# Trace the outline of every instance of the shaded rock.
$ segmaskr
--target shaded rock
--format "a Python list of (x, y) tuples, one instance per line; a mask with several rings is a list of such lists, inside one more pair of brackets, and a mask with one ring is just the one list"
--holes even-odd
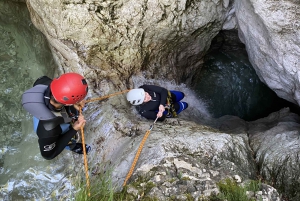
[(300, 152), (299, 139), (300, 119), (298, 115), (289, 113), (289, 109), (284, 109), (277, 113), (274, 113), (265, 118), (249, 123), (249, 130), (250, 144), (253, 149), (259, 173), (265, 179), (271, 182), (272, 185), (289, 195), (295, 196), (294, 199), (298, 199), (300, 198), (298, 193), (300, 188), (299, 177), (299, 150)]
[(300, 26), (298, 20), (300, 16), (300, 5), (294, 1), (262, 1), (264, 0), (252, 1), (243, 0), (239, 1), (235, 1), (236, 16), (241, 40), (245, 43), (249, 58), (250, 61), (255, 69), (257, 74), (263, 82), (267, 84), (272, 90), (276, 92), (278, 96), (299, 105), (300, 101), (299, 86), (299, 81), (297, 72), (300, 61), (300, 44), (299, 40), (300, 34), (299, 30)]
[[(299, 81), (297, 75), (297, 68), (299, 61), (299, 34), (297, 21), (299, 14), (299, 5), (290, 1), (239, 1), (221, 0), (207, 1), (170, 1), (166, 0), (137, 2), (133, 1), (96, 1), (66, 0), (55, 1), (43, 0), (26, 0), (33, 23), (48, 39), (55, 60), (58, 65), (57, 73), (74, 71), (83, 74), (88, 80), (90, 86), (89, 98), (105, 95), (137, 86), (132, 77), (173, 80), (177, 83), (184, 81), (188, 83), (196, 69), (200, 68), (202, 59), (209, 47), (212, 39), (222, 29), (231, 29), (237, 26), (242, 40), (246, 45), (249, 57), (260, 78), (281, 97), (295, 103), (299, 103)], [(299, 168), (298, 149), (298, 116), (284, 110), (257, 121), (247, 122), (235, 117), (226, 116), (219, 119), (192, 120), (196, 117), (200, 118), (204, 117), (191, 109), (196, 108), (197, 104), (192, 104), (180, 118), (156, 124), (144, 147), (133, 174), (129, 182), (130, 188), (129, 193), (142, 197), (147, 195), (164, 199), (174, 196), (178, 199), (185, 199), (187, 193), (196, 198), (219, 192), (215, 184), (224, 178), (236, 175), (243, 180), (257, 178), (257, 173), (284, 192), (296, 199), (298, 195), (299, 176), (297, 172)], [(85, 130), (87, 142), (94, 147), (88, 158), (93, 167), (108, 162), (114, 169), (112, 174), (114, 183), (120, 188), (129, 169), (143, 135), (149, 128), (152, 122), (145, 120), (129, 109), (125, 95), (102, 101), (90, 103), (84, 113), (88, 121)], [(140, 189), (132, 186), (135, 182)], [(8, 59), (6, 54), (1, 58)]]

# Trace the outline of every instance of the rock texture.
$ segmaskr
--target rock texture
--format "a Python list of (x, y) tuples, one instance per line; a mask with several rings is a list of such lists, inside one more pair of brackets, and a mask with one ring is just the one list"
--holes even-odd
[(298, 72), (300, 61), (300, 26), (299, 22), (300, 16), (300, 3), (296, 1), (283, 0), (279, 1), (271, 0), (266, 1), (262, 0), (243, 0), (235, 2), (236, 14), (240, 36), (242, 40), (246, 45), (247, 51), (251, 62), (261, 80), (267, 84), (272, 89), (276, 92), (278, 96), (299, 105), (300, 104), (299, 83), (299, 72)]
[[(261, 79), (280, 96), (295, 103), (299, 103), (299, 83), (297, 71), (299, 60), (299, 3), (290, 1), (262, 1), (242, 0), (233, 2), (229, 0), (179, 1), (160, 0), (146, 1), (120, 0), (116, 1), (64, 0), (26, 0), (34, 24), (47, 38), (58, 66), (58, 73), (73, 71), (81, 73), (88, 79), (91, 90), (88, 97), (101, 96), (136, 86), (152, 78), (156, 80), (160, 78), (170, 82), (178, 83), (191, 80), (195, 69), (201, 67), (202, 58), (208, 49), (211, 41), (220, 30), (238, 27), (241, 38), (245, 44), (251, 61)], [(136, 169), (129, 183), (136, 182), (138, 177), (142, 177), (143, 181), (156, 183), (147, 195), (164, 199), (174, 196), (179, 199), (185, 194), (189, 193), (195, 198), (208, 195), (212, 192), (217, 192), (216, 183), (222, 178), (235, 176), (242, 181), (262, 176), (265, 181), (273, 184), (294, 199), (299, 198), (298, 191), (288, 187), (293, 184), (299, 189), (299, 182), (295, 179), (298, 164), (298, 117), (285, 110), (272, 115), (266, 119), (248, 123), (235, 117), (224, 117), (217, 120), (211, 119), (202, 112), (197, 110), (196, 97), (191, 93), (189, 97), (191, 104), (187, 111), (177, 119), (156, 124), (139, 159)], [(147, 131), (151, 122), (139, 117), (125, 100), (125, 96), (121, 95), (104, 101), (90, 103), (84, 113), (88, 121), (85, 130), (88, 142), (95, 148), (88, 158), (94, 165), (109, 162), (114, 166), (113, 177), (115, 183), (120, 187), (130, 166), (143, 134)], [(141, 196), (140, 192), (132, 187), (130, 192), (136, 196)], [(278, 196), (274, 199), (270, 196), (270, 200), (278, 200)], [(180, 86), (181, 89), (188, 91), (185, 87)]]
[(274, 186), (280, 187), (280, 190), (296, 197), (295, 199), (299, 199), (299, 165), (299, 160), (300, 146), (299, 141), (300, 131), (299, 133), (300, 125), (300, 119), (298, 115), (292, 114), (289, 113), (288, 109), (283, 109), (278, 113), (274, 113), (266, 118), (249, 123), (249, 127), (250, 145), (253, 149), (257, 166), (258, 166), (258, 172), (262, 177), (270, 182)]
[(211, 41), (225, 23), (227, 28), (232, 26), (232, 18), (230, 13), (233, 1), (210, 0), (200, 1), (176, 1), (164, 0), (136, 2), (127, 0), (113, 1), (96, 1), (64, 0), (57, 1), (35, 0), (28, 0), (27, 4), (34, 23), (47, 37), (52, 47), (57, 61), (65, 71), (80, 70), (84, 74), (98, 80), (104, 80), (113, 82), (114, 86), (123, 88), (131, 87), (130, 76), (143, 70), (147, 77), (166, 78), (172, 80), (181, 81), (191, 76), (200, 63), (202, 57), (208, 49)]

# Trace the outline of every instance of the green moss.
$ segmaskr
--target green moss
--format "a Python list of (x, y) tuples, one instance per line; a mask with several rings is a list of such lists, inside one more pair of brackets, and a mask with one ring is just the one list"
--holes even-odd
[(192, 195), (190, 194), (185, 194), (186, 198), (187, 201), (194, 201), (194, 199)]
[(150, 171), (152, 172), (156, 172), (160, 169), (156, 166), (154, 167), (152, 167)]
[(88, 189), (86, 183), (82, 181), (79, 185), (78, 189), (80, 189), (75, 196), (75, 200), (78, 201), (90, 201), (94, 200), (103, 201), (108, 201), (113, 200), (114, 196), (114, 190), (112, 186), (111, 180), (106, 177), (105, 175), (101, 175), (101, 176), (92, 177), (90, 180), (90, 184)]
[(178, 178), (173, 178), (168, 181), (171, 183), (172, 183), (178, 180), (176, 179)]
[[(90, 188), (87, 190), (85, 181), (81, 181), (79, 188), (81, 189), (77, 193), (75, 199), (77, 201), (130, 201), (134, 200), (153, 201), (159, 201), (159, 199), (147, 195), (151, 190), (152, 188), (156, 186), (155, 183), (148, 181), (146, 182), (144, 177), (138, 177), (136, 181), (131, 183), (126, 186), (120, 191), (117, 192), (112, 184), (110, 176), (110, 171), (102, 174), (101, 173), (91, 178), (90, 183)], [(128, 193), (128, 187), (135, 188), (138, 192), (138, 196)], [(90, 197), (89, 195), (90, 192)]]
[(146, 187), (146, 188), (151, 190), (153, 187), (156, 187), (156, 184), (152, 182), (147, 182)]
[[(190, 194), (185, 194), (186, 199), (184, 200), (189, 201), (194, 201), (194, 199), (192, 195)], [(178, 198), (174, 195), (173, 195), (169, 197), (169, 201), (178, 201)]]
[(192, 180), (188, 177), (182, 177), (181, 180), (187, 181)]
[(140, 200), (147, 201), (159, 201), (159, 199), (158, 198), (146, 196), (147, 197), (145, 197)]
[(147, 198), (149, 200), (154, 200), (157, 198), (150, 198), (148, 195), (148, 194), (152, 189), (152, 188), (156, 187), (156, 184), (150, 181), (146, 178), (139, 176), (136, 180), (128, 184), (130, 186), (134, 188), (138, 191), (138, 194), (140, 197), (144, 197), (143, 200)]
[(218, 200), (213, 200), (209, 198), (211, 197), (207, 197), (203, 195), (200, 195), (200, 196), (197, 201), (220, 201)]
[(243, 187), (244, 186), (239, 186), (236, 182), (228, 178), (224, 180), (217, 183), (218, 189), (219, 187), (220, 192), (218, 195), (214, 195), (214, 194), (209, 197), (209, 200), (214, 201), (220, 201), (224, 200), (231, 201), (254, 201), (256, 200), (252, 198), (248, 198), (247, 194), (246, 196), (246, 191), (258, 191), (260, 187), (260, 182), (256, 181), (251, 181)]
[(250, 180), (246, 185), (245, 187), (248, 191), (252, 191), (255, 192), (260, 190), (261, 188), (261, 182), (259, 181)]

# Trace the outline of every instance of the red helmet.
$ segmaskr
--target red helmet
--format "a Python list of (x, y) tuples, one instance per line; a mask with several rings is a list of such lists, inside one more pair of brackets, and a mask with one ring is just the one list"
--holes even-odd
[(54, 78), (50, 85), (51, 92), (57, 102), (68, 105), (76, 104), (77, 103), (84, 99), (87, 94), (88, 90), (88, 86), (86, 81), (84, 77), (79, 74), (75, 73), (66, 73), (55, 79)]

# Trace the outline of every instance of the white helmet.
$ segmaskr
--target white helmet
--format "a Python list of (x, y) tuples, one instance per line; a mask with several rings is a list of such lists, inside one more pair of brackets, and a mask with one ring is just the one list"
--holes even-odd
[(143, 103), (144, 101), (145, 96), (145, 92), (144, 89), (140, 88), (138, 89), (134, 89), (130, 90), (127, 94), (127, 100), (133, 105), (139, 105)]

